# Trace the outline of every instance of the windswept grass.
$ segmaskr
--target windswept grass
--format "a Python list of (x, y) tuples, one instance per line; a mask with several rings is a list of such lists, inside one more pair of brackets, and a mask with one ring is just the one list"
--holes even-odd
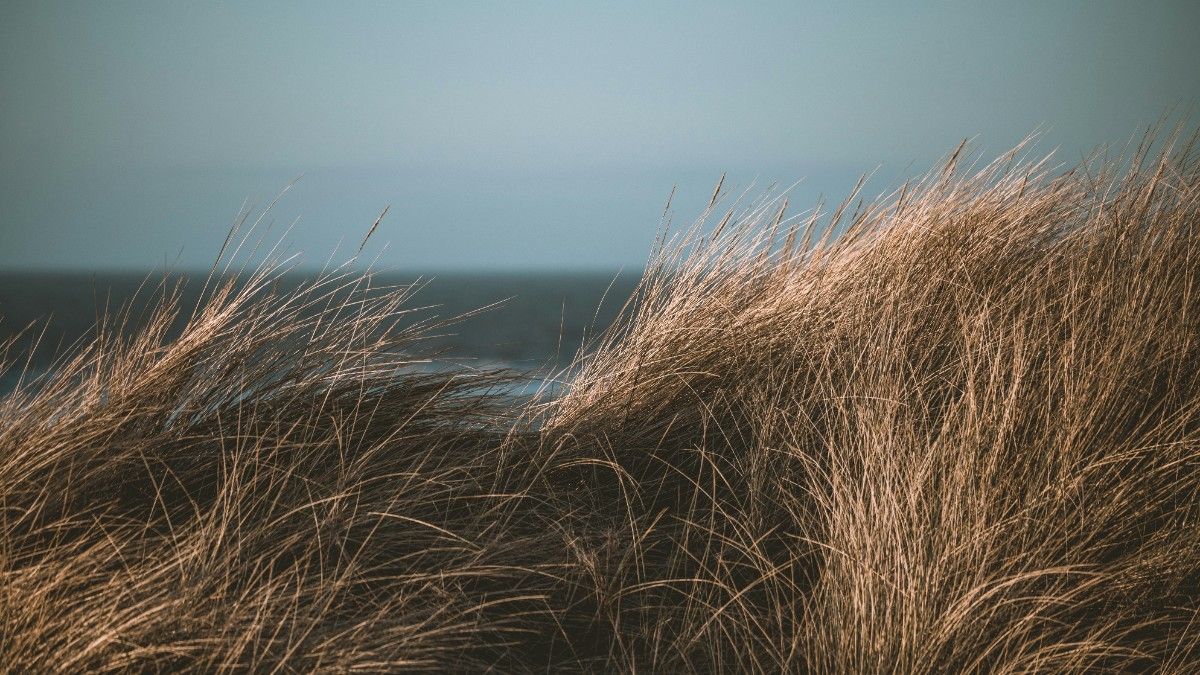
[(939, 170), (874, 203), (849, 202), (832, 216), (787, 217), (781, 199), (765, 199), (721, 212), (716, 194), (702, 222), (658, 250), (626, 314), (573, 369), (570, 387), (556, 399), (520, 403), (505, 395), (506, 375), (413, 370), (423, 335), (445, 329), (404, 315), (405, 289), (370, 289), (371, 277), (336, 271), (293, 293), (272, 293), (270, 266), (236, 283), (219, 274), (179, 336), (167, 331), (179, 307), (171, 288), (134, 335), (112, 328), (0, 402), (0, 663), (11, 672), (154, 669), (298, 671), (481, 670), (964, 672), (1196, 671), (1200, 666), (1200, 167), (1190, 141), (1142, 148), (1123, 161), (1090, 160), (1064, 173), (1013, 153), (979, 170), (964, 168), (958, 152)]

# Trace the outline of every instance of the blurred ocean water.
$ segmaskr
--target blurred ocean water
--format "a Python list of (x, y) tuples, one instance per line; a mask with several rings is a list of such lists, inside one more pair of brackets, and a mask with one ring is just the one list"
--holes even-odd
[[(422, 354), (437, 354), (429, 368), (507, 368), (530, 374), (526, 394), (538, 389), (548, 375), (567, 365), (587, 340), (611, 324), (636, 284), (636, 275), (611, 273), (455, 273), (439, 274), (376, 274), (372, 286), (419, 284), (407, 307), (413, 309), (412, 320), (454, 317), (495, 304), (422, 342), (419, 348)], [(111, 314), (132, 300), (134, 308), (144, 308), (153, 297), (153, 287), (164, 278), (162, 274), (93, 274), (50, 272), (22, 273), (0, 272), (0, 341), (8, 338), (35, 322), (41, 339), (28, 368), (31, 373), (44, 372), (70, 344), (94, 333), (97, 319), (107, 309)], [(167, 277), (169, 283), (184, 278), (183, 307), (190, 308), (198, 301), (205, 274), (173, 275)], [(11, 389), (22, 368), (20, 363), (2, 375), (0, 392)], [(312, 278), (298, 272), (280, 278), (281, 291)], [(19, 349), (29, 345), (27, 336)]]

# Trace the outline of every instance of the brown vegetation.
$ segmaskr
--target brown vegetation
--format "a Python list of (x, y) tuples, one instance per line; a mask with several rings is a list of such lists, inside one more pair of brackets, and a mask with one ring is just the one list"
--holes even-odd
[(1010, 155), (974, 173), (953, 156), (944, 168), (882, 200), (841, 209), (831, 218), (786, 219), (779, 200), (764, 200), (719, 216), (661, 247), (626, 315), (578, 365), (563, 396), (527, 404), (505, 396), (503, 374), (420, 372), (407, 366), (429, 324), (405, 328), (404, 289), (371, 290), (371, 278), (335, 272), (296, 293), (272, 294), (270, 266), (237, 285), (221, 276), (180, 335), (171, 335), (172, 291), (133, 339), (115, 328), (0, 401), (0, 663), (8, 671), (201, 670), (574, 670), (896, 672), (1161, 670), (1193, 673), (1200, 665), (1200, 170), (1190, 142), (1155, 153), (1140, 148), (1128, 162), (1090, 161), (1062, 174)]

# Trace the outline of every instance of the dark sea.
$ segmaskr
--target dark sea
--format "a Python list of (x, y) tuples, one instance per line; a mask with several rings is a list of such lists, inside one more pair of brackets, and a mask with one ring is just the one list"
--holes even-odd
[[(376, 274), (372, 286), (421, 284), (407, 306), (414, 309), (413, 319), (453, 317), (495, 304), (499, 305), (468, 318), (421, 344), (422, 353), (437, 352), (437, 367), (506, 368), (531, 373), (533, 382), (568, 364), (584, 343), (612, 323), (637, 282), (637, 275), (610, 273), (457, 273)], [(152, 287), (165, 276), (129, 273), (0, 272), (0, 342), (35, 322), (46, 328), (31, 362), (31, 372), (46, 372), (55, 357), (75, 341), (94, 334), (97, 317), (108, 307), (110, 312), (133, 300), (133, 307), (144, 307), (153, 294), (140, 286)], [(184, 279), (183, 307), (191, 309), (199, 298), (205, 274), (169, 275), (168, 280)], [(21, 366), (7, 371), (0, 380), (0, 392), (11, 390)], [(280, 279), (279, 286), (284, 289), (313, 277), (291, 272)]]

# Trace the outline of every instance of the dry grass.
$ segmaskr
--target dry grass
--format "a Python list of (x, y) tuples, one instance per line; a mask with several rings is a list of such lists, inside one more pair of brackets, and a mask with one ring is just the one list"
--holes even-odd
[(786, 219), (780, 201), (764, 200), (721, 213), (659, 250), (624, 319), (578, 365), (568, 392), (554, 400), (521, 405), (502, 395), (503, 375), (416, 372), (406, 365), (430, 329), (403, 316), (404, 289), (370, 290), (371, 278), (336, 272), (293, 294), (272, 294), (270, 266), (237, 284), (221, 281), (177, 337), (166, 330), (177, 306), (170, 291), (132, 339), (113, 329), (60, 363), (52, 376), (0, 399), (0, 663), (10, 671), (163, 669), (292, 671), (425, 669), (880, 672), (1197, 670), (1200, 666), (1200, 168), (1189, 142), (1120, 162), (1090, 161), (1062, 174), (1010, 155), (979, 171), (963, 169), (957, 152), (943, 169), (889, 197), (823, 218)]

